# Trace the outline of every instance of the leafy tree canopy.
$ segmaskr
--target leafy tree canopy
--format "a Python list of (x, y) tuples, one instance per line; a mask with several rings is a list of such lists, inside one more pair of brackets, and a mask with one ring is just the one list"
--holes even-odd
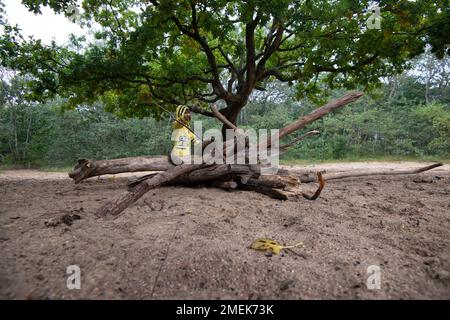
[[(86, 28), (98, 27), (94, 39), (72, 37), (69, 45), (44, 44), (39, 40), (22, 38), (19, 27), (9, 25), (5, 18), (0, 19), (5, 31), (0, 41), (0, 57), (2, 65), (32, 75), (32, 98), (41, 100), (57, 95), (67, 98), (69, 106), (102, 100), (110, 110), (129, 116), (152, 114), (159, 117), (161, 109), (149, 106), (160, 104), (172, 109), (175, 104), (189, 104), (195, 111), (207, 114), (206, 103), (224, 100), (227, 106), (222, 111), (233, 123), (254, 90), (264, 90), (267, 83), (276, 79), (295, 85), (297, 96), (321, 97), (328, 89), (339, 88), (372, 87), (379, 82), (380, 77), (397, 73), (404, 69), (412, 58), (422, 53), (427, 46), (439, 57), (449, 52), (450, 16), (449, 0), (383, 1), (329, 0), (249, 0), (245, 1), (203, 0), (180, 1), (158, 0), (143, 1), (117, 0), (83, 0), (79, 23)], [(22, 0), (23, 5), (38, 14), (43, 6), (51, 7), (55, 12), (69, 15), (67, 8), (77, 2), (73, 0)], [(381, 9), (381, 29), (369, 29), (366, 24), (375, 4)]]

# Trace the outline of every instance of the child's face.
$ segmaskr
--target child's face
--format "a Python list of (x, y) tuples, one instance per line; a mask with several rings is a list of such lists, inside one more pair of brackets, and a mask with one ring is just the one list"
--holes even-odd
[(185, 121), (190, 121), (191, 119), (191, 112), (190, 110), (186, 110), (186, 111), (183, 118), (184, 118)]

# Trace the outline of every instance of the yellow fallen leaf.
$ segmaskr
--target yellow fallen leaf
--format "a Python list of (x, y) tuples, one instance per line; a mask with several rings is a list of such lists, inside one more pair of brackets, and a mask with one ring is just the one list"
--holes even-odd
[(261, 238), (254, 241), (251, 246), (252, 249), (266, 251), (273, 251), (271, 252), (278, 255), (281, 251), (282, 249), (286, 249), (293, 248), (303, 245), (303, 242), (300, 242), (294, 245), (290, 246), (284, 246), (271, 239), (270, 239)]

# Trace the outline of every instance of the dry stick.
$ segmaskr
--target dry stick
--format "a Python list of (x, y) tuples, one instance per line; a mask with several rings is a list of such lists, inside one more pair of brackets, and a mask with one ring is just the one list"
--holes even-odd
[(178, 229), (178, 225), (177, 225), (174, 232), (172, 237), (167, 247), (164, 258), (161, 263), (158, 270), (153, 286), (151, 294), (150, 299), (152, 299), (154, 294), (159, 277), (163, 266), (166, 262), (171, 245), (173, 243), (173, 239), (174, 241)]
[(309, 114), (286, 126), (280, 129), (279, 135), (279, 139), (280, 139), (304, 127), (308, 124), (316, 120), (321, 118), (336, 109), (355, 101), (364, 95), (364, 93), (357, 91), (346, 94), (338, 99), (334, 100), (319, 108), (315, 110)]
[(169, 169), (154, 176), (147, 180), (143, 181), (136, 186), (134, 188), (131, 192), (127, 192), (114, 200), (108, 203), (99, 209), (95, 214), (99, 217), (111, 216), (116, 217), (126, 209), (130, 205), (136, 201), (150, 190), (159, 186), (168, 181), (170, 181), (181, 175), (195, 170), (205, 166), (204, 164), (195, 165), (189, 164), (184, 164)]
[[(331, 174), (325, 174), (324, 178), (328, 181), (342, 179), (346, 178), (361, 177), (379, 175), (400, 175), (415, 174), (430, 170), (439, 167), (443, 165), (442, 163), (436, 163), (431, 165), (423, 167), (417, 169), (397, 170), (384, 170), (368, 172), (343, 172)], [(300, 177), (301, 182), (306, 183), (313, 182), (317, 182), (316, 178), (308, 176), (309, 177)]]
[(327, 181), (352, 177), (370, 176), (375, 175), (394, 175), (411, 174), (415, 174), (430, 170), (443, 165), (443, 163), (437, 163), (424, 167), (416, 169), (403, 170), (391, 171), (378, 171), (370, 172), (352, 173), (348, 173), (346, 172), (327, 175), (325, 176)]
[(290, 248), (283, 248), (287, 250), (286, 251), (290, 252), (304, 259), (308, 259), (307, 258), (303, 253), (299, 253), (295, 251)]
[(300, 136), (285, 144), (279, 147), (281, 150), (286, 149), (292, 146), (296, 143), (303, 140), (308, 137), (314, 135), (318, 135), (320, 132), (316, 130), (312, 130)]
[[(201, 140), (199, 137), (197, 137), (194, 131), (188, 126), (184, 123), (178, 119), (174, 117), (173, 117), (172, 113), (163, 107), (162, 105), (155, 103), (155, 105), (156, 105), (164, 111), (169, 114), (169, 117), (173, 119), (176, 122), (187, 129), (188, 130), (198, 139)], [(188, 107), (189, 110), (193, 110), (192, 109)]]
[[(304, 128), (308, 124), (314, 121), (323, 117), (329, 113), (337, 109), (350, 103), (355, 101), (364, 95), (362, 92), (356, 91), (347, 94), (338, 99), (332, 101), (317, 109), (316, 109), (307, 115), (300, 118), (296, 121), (280, 129), (279, 133), (275, 135), (268, 138), (268, 140), (259, 145), (258, 149), (262, 148), (266, 148), (270, 147), (272, 140), (281, 139), (286, 136), (298, 130)], [(324, 188), (325, 182), (320, 172), (317, 173), (317, 178), (319, 182), (319, 187), (316, 191), (312, 196), (302, 193), (303, 197), (309, 200), (315, 200), (320, 195), (323, 188)]]

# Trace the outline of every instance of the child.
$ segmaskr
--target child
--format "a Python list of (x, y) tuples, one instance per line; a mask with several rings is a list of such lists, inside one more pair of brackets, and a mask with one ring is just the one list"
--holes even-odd
[(173, 123), (172, 141), (174, 141), (174, 145), (170, 154), (170, 159), (173, 164), (178, 165), (185, 163), (191, 163), (191, 142), (199, 143), (189, 126), (191, 118), (191, 111), (185, 106), (181, 105), (176, 108), (176, 119)]

